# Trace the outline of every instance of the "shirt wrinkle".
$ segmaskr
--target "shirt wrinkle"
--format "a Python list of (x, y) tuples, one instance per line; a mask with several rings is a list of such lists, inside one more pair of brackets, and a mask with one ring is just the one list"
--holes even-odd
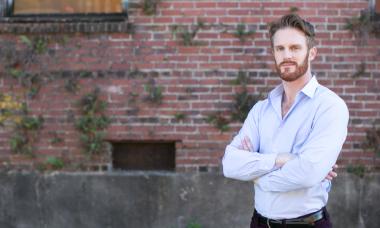
[[(318, 210), (326, 205), (330, 188), (330, 184), (323, 179), (336, 161), (347, 135), (348, 110), (343, 100), (330, 90), (319, 84), (314, 75), (297, 96), (296, 100), (283, 120), (281, 113), (281, 99), (283, 91), (282, 85), (277, 86), (269, 94), (268, 98), (257, 103), (251, 110), (242, 128), (227, 147), (223, 159), (223, 172), (226, 177), (245, 181), (254, 180), (255, 198), (255, 209), (264, 216), (274, 219), (295, 218)], [(288, 162), (280, 169), (274, 166), (277, 153), (295, 153), (296, 158)], [(250, 152), (241, 150), (241, 141), (246, 136), (250, 137), (254, 150)]]

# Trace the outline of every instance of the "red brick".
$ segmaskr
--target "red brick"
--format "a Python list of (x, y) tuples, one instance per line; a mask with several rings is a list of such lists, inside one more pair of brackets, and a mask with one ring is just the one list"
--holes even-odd
[(164, 9), (166, 10), (161, 10), (161, 15), (169, 17), (170, 16), (182, 16), (183, 14), (183, 12), (182, 11), (177, 9), (178, 10), (171, 10), (173, 9), (168, 10)]
[(264, 7), (275, 8), (281, 8), (283, 7), (283, 3), (281, 2), (262, 2), (262, 6)]
[(228, 15), (236, 15), (234, 16), (248, 15), (250, 14), (250, 10), (248, 9), (231, 9), (233, 10), (228, 10)]
[(206, 15), (206, 11), (205, 10), (201, 10), (197, 9), (199, 10), (187, 10), (183, 11), (183, 15), (188, 16), (194, 17), (199, 16), (204, 16)]
[(184, 2), (180, 1), (182, 2), (172, 2), (171, 4), (173, 8), (178, 9), (189, 8), (193, 8), (194, 6), (194, 2), (188, 1), (190, 2)]
[(196, 2), (195, 5), (196, 8), (203, 8), (201, 9), (208, 8), (216, 8), (217, 5), (216, 2)]
[(173, 18), (171, 17), (155, 17), (157, 18), (153, 18), (153, 23), (173, 23)]
[(217, 5), (218, 8), (236, 8), (238, 7), (238, 3), (236, 2), (237, 3), (231, 2), (218, 2)]
[(204, 11), (206, 15), (211, 16), (223, 16), (227, 15), (227, 11), (224, 9), (205, 9)]

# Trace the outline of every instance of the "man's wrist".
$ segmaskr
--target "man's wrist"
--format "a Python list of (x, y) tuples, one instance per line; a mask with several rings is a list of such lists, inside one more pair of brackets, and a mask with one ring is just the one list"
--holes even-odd
[(286, 164), (288, 161), (292, 160), (295, 156), (293, 154), (287, 153), (280, 153), (278, 154), (277, 155), (275, 161), (275, 167), (279, 168)]

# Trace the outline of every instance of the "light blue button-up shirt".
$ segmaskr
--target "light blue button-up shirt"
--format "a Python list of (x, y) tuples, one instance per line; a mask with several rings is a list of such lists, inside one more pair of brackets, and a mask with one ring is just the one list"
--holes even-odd
[[(255, 208), (263, 216), (274, 219), (295, 218), (318, 210), (327, 204), (330, 182), (325, 178), (336, 162), (346, 137), (349, 114), (347, 107), (344, 101), (332, 91), (318, 83), (314, 76), (297, 95), (292, 106), (283, 118), (281, 114), (281, 103), (284, 90), (282, 84), (271, 91), (267, 99), (259, 102), (251, 109), (244, 123), (242, 128), (227, 147), (223, 159), (223, 171), (225, 176), (230, 178), (247, 181), (253, 180), (255, 192)], [(274, 165), (277, 153), (293, 153), (295, 157), (278, 170)], [(253, 146), (253, 151), (242, 150), (241, 143), (245, 136), (249, 137)]]

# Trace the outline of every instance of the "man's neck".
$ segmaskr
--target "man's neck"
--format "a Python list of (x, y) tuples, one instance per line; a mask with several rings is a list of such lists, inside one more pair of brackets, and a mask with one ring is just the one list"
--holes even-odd
[(289, 105), (290, 107), (293, 103), (299, 91), (302, 90), (305, 85), (309, 82), (312, 77), (312, 76), (311, 72), (307, 72), (306, 74), (296, 80), (291, 82), (283, 81), (282, 82), (284, 90), (284, 92), (283, 103)]

